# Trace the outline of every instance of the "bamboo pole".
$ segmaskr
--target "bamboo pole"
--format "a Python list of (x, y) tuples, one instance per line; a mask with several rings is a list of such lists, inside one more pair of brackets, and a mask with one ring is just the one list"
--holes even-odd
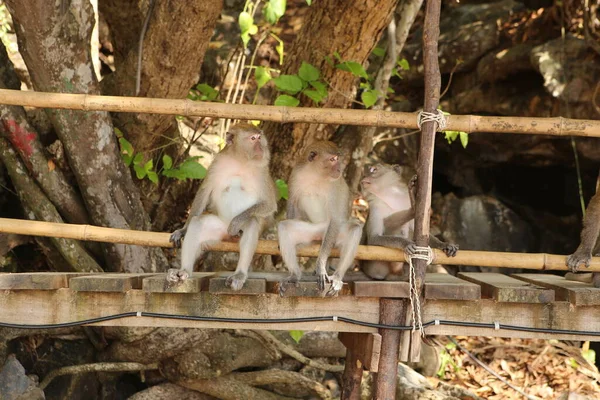
[[(157, 247), (174, 247), (169, 241), (169, 233), (130, 230), (73, 224), (0, 218), (0, 233), (11, 233), (25, 235), (51, 237)], [(495, 252), (460, 250), (455, 257), (447, 257), (442, 251), (434, 249), (435, 258), (434, 263), (449, 265), (462, 265), (504, 268), (518, 268), (536, 270), (555, 270), (568, 271), (566, 264), (566, 256), (541, 253), (527, 253)], [(361, 245), (358, 250), (356, 260), (404, 261), (404, 254), (401, 250), (386, 247)], [(276, 255), (280, 254), (277, 241), (260, 240), (257, 249), (256, 254)], [(235, 242), (220, 242), (210, 246), (207, 250), (222, 252), (239, 252), (239, 244)], [(298, 248), (298, 256), (315, 257), (319, 254), (319, 244)], [(589, 268), (585, 269), (586, 272), (600, 272), (600, 257), (594, 257)], [(339, 249), (333, 249), (331, 257), (339, 257)]]
[[(378, 126), (415, 129), (417, 125), (416, 113), (393, 112), (377, 110), (337, 109), (328, 108), (290, 107), (202, 102), (195, 102), (188, 99), (173, 99), (103, 96), (84, 94), (53, 93), (0, 89), (0, 104), (17, 105), (34, 107), (99, 111), (148, 113), (235, 119), (273, 121), (285, 123), (292, 122), (321, 123), (349, 125)], [(464, 115), (449, 115), (447, 119), (446, 129), (467, 132), (484, 132), (551, 135), (556, 136), (571, 136), (600, 137), (600, 121), (571, 119), (559, 117), (547, 118), (507, 117)]]

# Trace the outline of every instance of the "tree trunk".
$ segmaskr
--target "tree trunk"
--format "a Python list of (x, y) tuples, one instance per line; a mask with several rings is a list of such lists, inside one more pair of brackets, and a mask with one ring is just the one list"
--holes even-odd
[[(308, 62), (320, 70), (322, 78), (330, 84), (328, 99), (322, 104), (322, 108), (347, 108), (356, 94), (356, 80), (350, 73), (337, 69), (326, 62), (325, 56), (333, 58), (333, 54), (337, 51), (344, 61), (353, 61), (363, 64), (367, 59), (389, 21), (398, 0), (370, 0), (366, 1), (354, 0), (321, 0), (313, 3), (304, 19), (304, 24), (300, 30), (289, 54), (288, 53), (281, 74), (296, 74), (302, 62)], [(275, 178), (287, 178), (296, 158), (309, 143), (321, 139), (329, 139), (336, 129), (335, 125), (309, 124), (302, 123), (282, 125), (273, 123), (265, 123), (265, 129), (272, 143), (273, 154), (271, 167)], [(301, 98), (301, 106), (313, 106), (312, 101), (306, 98)]]
[[(6, 2), (14, 21), (20, 50), (30, 73), (34, 88), (39, 91), (99, 94), (99, 88), (92, 64), (89, 47), (94, 20), (92, 5), (86, 1), (61, 2), (62, 6), (55, 6), (53, 2), (41, 0), (11, 0)], [(149, 221), (140, 201), (139, 194), (128, 170), (121, 159), (110, 116), (104, 112), (86, 112), (70, 110), (47, 110), (57, 133), (63, 144), (92, 221), (96, 225), (127, 229), (148, 230)], [(111, 244), (105, 246), (106, 263), (110, 270), (133, 272), (164, 270), (167, 263), (160, 249)]]
[[(204, 55), (223, 6), (221, 0), (161, 1), (156, 2), (143, 41), (143, 55), (141, 67), (141, 83), (139, 96), (144, 97), (177, 98), (186, 98), (190, 88), (198, 81)], [(115, 54), (116, 72), (108, 76), (103, 90), (105, 94), (125, 96), (135, 96), (136, 75), (138, 67), (138, 46), (143, 23), (148, 11), (148, 2), (142, 7), (143, 2), (136, 1), (108, 0), (100, 3), (100, 9), (110, 28)], [(175, 120), (173, 115), (117, 113), (114, 118), (116, 125), (124, 130), (136, 150), (145, 153), (167, 142), (168, 138), (176, 137)]]

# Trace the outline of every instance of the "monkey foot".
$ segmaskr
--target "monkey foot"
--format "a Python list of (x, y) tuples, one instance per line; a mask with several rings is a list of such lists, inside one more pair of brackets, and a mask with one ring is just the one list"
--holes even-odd
[(325, 273), (321, 273), (317, 274), (317, 282), (318, 288), (321, 292), (325, 292), (326, 287), (331, 281), (332, 283), (332, 277), (331, 277), (324, 272)]
[(175, 247), (181, 247), (181, 242), (186, 232), (182, 229), (178, 229), (171, 234), (169, 240), (170, 242), (174, 243)]
[(279, 294), (282, 298), (283, 297), (289, 285), (292, 285), (296, 287), (299, 287), (299, 283), (300, 277), (299, 277), (295, 275), (290, 275), (289, 277), (280, 282), (279, 287)]
[(236, 291), (241, 290), (247, 278), (246, 274), (244, 274), (240, 272), (232, 275), (227, 278), (225, 284), (233, 290)]
[(405, 255), (406, 255), (409, 257), (413, 256), (417, 251), (417, 247), (415, 243), (410, 243), (412, 244), (407, 245), (404, 250)]
[(566, 263), (570, 270), (575, 273), (579, 270), (579, 266), (582, 264), (587, 268), (589, 267), (591, 259), (591, 254), (587, 253), (581, 253), (575, 252), (575, 253), (567, 257)]
[(189, 273), (186, 271), (182, 269), (169, 269), (167, 273), (167, 275), (166, 279), (169, 285), (178, 285), (189, 278)]
[(343, 281), (335, 276), (331, 276), (333, 277), (330, 277), (331, 282), (331, 286), (330, 287), (325, 294), (327, 296), (333, 297), (337, 296), (340, 290), (342, 289), (343, 285)]

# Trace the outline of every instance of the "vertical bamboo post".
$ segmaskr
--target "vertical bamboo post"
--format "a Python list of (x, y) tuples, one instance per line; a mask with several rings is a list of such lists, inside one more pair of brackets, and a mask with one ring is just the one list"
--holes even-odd
[[(418, 177), (416, 198), (414, 239), (418, 246), (428, 246), (430, 229), (429, 220), (429, 211), (431, 204), (431, 194), (436, 123), (432, 121), (422, 123), (420, 146), (417, 170)], [(423, 56), (425, 83), (424, 98), (424, 112), (435, 113), (439, 104), (441, 83), (441, 79), (438, 60), (438, 43), (441, 0), (427, 0), (423, 36)], [(417, 272), (416, 281), (418, 294), (421, 294), (426, 270), (426, 262), (422, 260), (415, 260), (414, 264)], [(410, 351), (411, 360), (418, 361), (420, 354), (420, 348), (421, 340), (419, 331), (415, 331), (412, 336)], [(422, 303), (425, 298), (421, 297)]]
[[(401, 331), (397, 330), (384, 329), (380, 329), (381, 339), (381, 348), (378, 372), (374, 381), (373, 399), (381, 400), (386, 399), (394, 399), (397, 385), (398, 363), (398, 359)], [(407, 304), (405, 300), (382, 298), (380, 300), (380, 323), (387, 325), (403, 325), (406, 316)]]

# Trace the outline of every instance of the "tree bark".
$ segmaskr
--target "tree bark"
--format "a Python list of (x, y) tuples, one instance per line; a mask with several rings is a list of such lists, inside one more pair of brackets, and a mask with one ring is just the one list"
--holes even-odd
[[(93, 70), (89, 46), (94, 20), (92, 5), (86, 1), (61, 2), (64, 7), (42, 0), (6, 1), (14, 21), (19, 47), (29, 71), (35, 89), (40, 91), (99, 94), (99, 86)], [(117, 142), (109, 115), (104, 112), (85, 112), (70, 110), (48, 110), (49, 116), (63, 144), (92, 221), (96, 225), (127, 229), (149, 229), (149, 220), (143, 209), (138, 192), (131, 178), (130, 172), (121, 159)], [(114, 244), (104, 246), (107, 265), (112, 271), (143, 272), (152, 272), (165, 269), (167, 262), (160, 249)]]
[[(350, 73), (337, 69), (326, 62), (325, 57), (333, 57), (334, 52), (338, 52), (344, 61), (353, 61), (364, 64), (389, 21), (398, 0), (363, 1), (357, 0), (325, 0), (312, 3), (304, 19), (304, 24), (300, 30), (290, 52), (286, 57), (281, 74), (296, 74), (303, 60), (320, 70), (322, 78), (330, 84), (328, 99), (322, 104), (322, 108), (347, 108), (356, 94), (356, 80)], [(329, 139), (337, 127), (333, 125), (311, 124), (300, 123), (283, 125), (272, 123), (265, 123), (265, 130), (272, 144), (272, 160), (271, 169), (275, 178), (287, 179), (296, 158), (309, 143), (320, 139)], [(313, 105), (312, 101), (306, 98), (301, 98), (301, 106)]]

